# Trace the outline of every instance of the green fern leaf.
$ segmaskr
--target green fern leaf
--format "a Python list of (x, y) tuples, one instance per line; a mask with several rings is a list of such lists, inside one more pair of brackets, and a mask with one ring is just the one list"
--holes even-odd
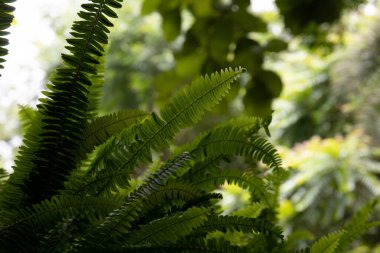
[[(52, 227), (57, 223), (67, 218), (76, 217), (82, 217), (87, 219), (91, 222), (97, 222), (105, 218), (108, 213), (119, 206), (121, 202), (119, 198), (96, 198), (92, 197), (84, 198), (73, 196), (56, 196), (50, 200), (46, 200), (40, 203), (24, 209), (19, 210), (16, 212), (9, 211), (6, 216), (6, 220), (3, 220), (3, 225), (0, 229), (0, 245), (6, 248), (18, 247), (20, 251), (27, 250), (28, 246), (37, 241), (36, 237), (46, 232), (47, 229)], [(26, 230), (30, 233), (27, 238), (23, 236)]]
[[(51, 84), (47, 85), (48, 91), (44, 92), (47, 98), (42, 98), (37, 106), (38, 111), (33, 129), (27, 132), (24, 139), (24, 143), (17, 157), (14, 171), (4, 189), (0, 202), (1, 206), (6, 209), (13, 208), (19, 208), (20, 204), (32, 205), (57, 194), (59, 190), (63, 188), (65, 179), (76, 167), (76, 156), (80, 138), (83, 131), (83, 126), (87, 119), (88, 99), (89, 87), (91, 86), (90, 75), (97, 74), (98, 56), (103, 53), (102, 38), (107, 37), (109, 23), (103, 14), (106, 6), (110, 7), (115, 5), (112, 1), (106, 0), (100, 1), (91, 0), (97, 7), (92, 11), (84, 11), (85, 15), (80, 15), (83, 19), (72, 26), (73, 38), (67, 40), (70, 53), (61, 55), (65, 66), (57, 69), (51, 80)], [(77, 28), (79, 22), (81, 27)]]
[(4, 68), (3, 64), (5, 61), (4, 56), (8, 55), (8, 51), (5, 47), (9, 44), (9, 40), (4, 37), (10, 33), (6, 31), (5, 30), (9, 28), (12, 22), (14, 17), (12, 13), (13, 13), (15, 9), (13, 6), (12, 6), (8, 4), (16, 1), (14, 0), (3, 0), (0, 4), (0, 56), (0, 69)]
[(341, 253), (345, 252), (348, 248), (349, 244), (355, 240), (353, 239), (355, 239), (367, 231), (373, 225), (377, 226), (379, 224), (373, 224), (367, 221), (374, 210), (375, 206), (377, 203), (377, 201), (372, 201), (366, 205), (350, 219), (344, 228), (345, 232), (341, 237), (339, 245), (335, 252), (336, 253)]
[(185, 152), (174, 159), (166, 164), (157, 171), (148, 176), (140, 187), (130, 195), (130, 199), (131, 198), (145, 197), (146, 193), (150, 194), (152, 191), (156, 191), (161, 186), (165, 186), (169, 179), (178, 177), (178, 174), (182, 174), (181, 170), (185, 170), (190, 167), (188, 162), (191, 158), (190, 153)]
[(234, 70), (228, 69), (214, 74), (210, 77), (201, 78), (195, 81), (192, 85), (187, 87), (174, 98), (173, 102), (162, 110), (162, 118), (153, 112), (151, 116), (139, 125), (128, 131), (135, 133), (135, 142), (129, 145), (116, 145), (112, 143), (102, 149), (109, 154), (102, 153), (102, 160), (111, 157), (114, 164), (103, 168), (99, 172), (94, 178), (87, 182), (83, 189), (97, 189), (89, 194), (99, 194), (113, 190), (117, 191), (117, 187), (123, 187), (128, 186), (129, 175), (136, 164), (140, 162), (146, 162), (151, 161), (151, 149), (158, 150), (163, 147), (167, 146), (179, 129), (192, 125), (201, 118), (205, 110), (211, 109), (228, 91), (232, 82), (243, 72), (242, 67)]
[(32, 124), (36, 117), (36, 110), (29, 106), (21, 105), (19, 105), (19, 117), (24, 134), (27, 130)]
[[(102, 94), (102, 90), (105, 80), (104, 76), (105, 70), (105, 55), (101, 56), (96, 56), (95, 54), (94, 58), (95, 60), (94, 65), (96, 66), (97, 72), (97, 73), (88, 77), (91, 84), (88, 89), (88, 102), (89, 100), (87, 111), (87, 117), (88, 119), (92, 119), (96, 116), (97, 116), (100, 103)], [(108, 40), (107, 41), (107, 36), (106, 36), (101, 39), (103, 44), (107, 44)], [(70, 33), (75, 37), (76, 34), (78, 34), (74, 32)]]
[(209, 157), (214, 157), (222, 154), (225, 155), (237, 155), (245, 157), (251, 157), (266, 164), (276, 169), (281, 169), (281, 160), (275, 148), (265, 139), (257, 134), (250, 136), (242, 129), (238, 127), (228, 126), (216, 127), (204, 137), (199, 142), (198, 146), (191, 153), (201, 159)]
[(230, 170), (220, 170), (214, 173), (211, 173), (205, 176), (197, 178), (192, 177), (191, 183), (201, 189), (206, 191), (210, 191), (214, 190), (218, 186), (222, 185), (226, 182), (230, 184), (234, 183), (245, 189), (249, 189), (252, 195), (257, 197), (266, 201), (266, 187), (262, 179), (252, 176), (245, 174), (240, 170), (228, 169)]
[(254, 136), (259, 133), (259, 130), (263, 128), (265, 124), (264, 119), (257, 117), (240, 116), (240, 117), (233, 118), (225, 122), (218, 124), (215, 128), (205, 132), (199, 134), (195, 140), (190, 143), (177, 148), (174, 150), (172, 156), (176, 156), (176, 155), (185, 151), (194, 150), (198, 146), (201, 141), (207, 137), (210, 133), (216, 129), (231, 129), (229, 128), (239, 129), (242, 133), (244, 132), (245, 137)]
[(240, 231), (244, 233), (260, 233), (266, 235), (271, 235), (283, 241), (283, 237), (282, 232), (280, 228), (262, 219), (256, 218), (258, 219), (239, 216), (219, 216), (213, 215), (209, 216), (207, 221), (197, 229), (197, 232), (207, 232), (220, 231), (224, 232), (231, 231), (229, 232), (236, 231)]
[[(106, 250), (109, 253), (120, 253), (124, 252), (135, 253), (243, 253), (252, 252), (248, 248), (231, 245), (229, 241), (228, 241), (221, 238), (217, 239), (210, 239), (205, 241), (201, 239), (193, 240), (180, 241), (176, 243), (172, 243), (161, 245), (157, 245), (147, 244), (135, 246), (128, 246), (108, 248)], [(94, 253), (103, 252), (105, 251), (105, 248), (97, 247), (90, 248), (88, 252)]]
[(116, 239), (126, 235), (131, 229), (134, 221), (138, 219), (142, 216), (143, 206), (142, 199), (134, 199), (129, 202), (124, 202), (122, 205), (111, 212), (109, 214), (101, 224), (90, 230), (80, 239), (75, 247), (77, 252), (84, 252), (88, 249), (91, 249), (93, 244), (100, 245), (105, 244), (108, 242), (118, 241)]
[(89, 234), (81, 244), (81, 248), (88, 248), (94, 243), (100, 243), (104, 244), (111, 241), (116, 244), (117, 239), (124, 238), (135, 226), (139, 224), (138, 220), (144, 217), (154, 217), (154, 214), (162, 214), (158, 211), (175, 206), (179, 207), (183, 207), (185, 203), (198, 204), (202, 202), (202, 198), (206, 198), (215, 197), (202, 194), (200, 190), (193, 186), (182, 182), (173, 181), (164, 186), (158, 186), (159, 188), (150, 191), (144, 190), (144, 195), (140, 192), (141, 197), (136, 197), (135, 193), (126, 199), (124, 204), (109, 215), (102, 224), (92, 231)]
[(197, 200), (205, 195), (201, 193), (201, 190), (192, 185), (185, 182), (177, 181), (171, 181), (167, 185), (159, 187), (156, 189), (154, 189), (150, 192), (145, 191), (144, 195), (142, 195), (144, 199), (144, 204), (146, 208), (146, 211), (152, 210), (156, 210), (160, 208), (166, 208), (168, 209), (174, 206), (178, 207), (182, 207), (186, 203), (190, 202), (193, 200)]
[(97, 146), (103, 143), (111, 137), (119, 133), (124, 129), (138, 122), (149, 114), (142, 111), (136, 110), (132, 110), (128, 111), (115, 113), (97, 118), (93, 119), (85, 125), (83, 133), (83, 139), (80, 144), (79, 152), (83, 152), (88, 153), (92, 151)]
[(334, 233), (329, 234), (323, 237), (316, 242), (311, 246), (310, 253), (335, 253), (337, 248), (338, 248), (340, 241), (340, 240), (345, 233), (345, 231), (341, 230)]
[(170, 215), (161, 219), (155, 220), (150, 223), (146, 225), (141, 226), (139, 230), (131, 233), (126, 239), (126, 245), (137, 245), (145, 242), (149, 242), (158, 245), (162, 245), (167, 242), (175, 242), (181, 238), (185, 236), (190, 234), (193, 230), (200, 226), (206, 221), (207, 217), (208, 210), (203, 208), (191, 208), (184, 212), (181, 212)]

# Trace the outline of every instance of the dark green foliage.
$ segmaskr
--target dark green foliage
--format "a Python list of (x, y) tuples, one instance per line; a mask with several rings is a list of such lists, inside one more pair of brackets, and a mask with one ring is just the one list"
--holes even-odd
[(104, 10), (113, 5), (121, 6), (119, 2), (94, 0), (90, 10), (80, 11), (81, 21), (76, 21), (73, 26), (72, 38), (67, 40), (70, 54), (61, 54), (65, 65), (57, 70), (48, 86), (49, 90), (45, 92), (46, 98), (40, 99), (35, 126), (25, 136), (25, 145), (20, 148), (20, 152), (16, 162), (16, 168), (4, 190), (1, 201), (8, 208), (18, 208), (20, 204), (34, 204), (46, 198), (50, 198), (63, 188), (63, 183), (66, 178), (76, 167), (77, 150), (84, 125), (87, 119), (88, 99), (88, 87), (92, 85), (88, 75), (97, 74), (96, 64), (100, 63), (95, 58), (102, 55), (103, 50), (102, 41), (107, 40), (109, 22), (105, 15), (109, 15)]
[(241, 231), (245, 233), (260, 233), (277, 237), (277, 239), (283, 240), (282, 232), (280, 228), (273, 225), (260, 218), (256, 219), (238, 216), (209, 216), (206, 222), (200, 226), (197, 230), (198, 233), (203, 231), (210, 232), (217, 230), (224, 232), (230, 231)]
[(276, 0), (276, 4), (284, 20), (285, 26), (290, 29), (291, 32), (296, 35), (303, 34), (308, 36), (304, 41), (310, 46), (328, 45), (325, 39), (327, 33), (326, 28), (338, 22), (345, 11), (356, 8), (361, 4), (367, 2), (366, 0), (337, 0), (333, 1), (325, 0), (310, 0), (306, 1), (300, 0)]
[(4, 68), (3, 64), (5, 61), (4, 56), (8, 55), (8, 51), (5, 47), (9, 44), (9, 40), (4, 37), (10, 33), (5, 30), (9, 28), (12, 22), (14, 17), (12, 14), (15, 9), (15, 8), (8, 4), (16, 1), (14, 0), (1, 0), (0, 3), (0, 69)]
[[(130, 111), (98, 117), (96, 112), (102, 80), (103, 54), (111, 23), (107, 17), (118, 17), (113, 9), (121, 7), (121, 0), (89, 0), (79, 13), (80, 21), (74, 22), (71, 34), (73, 38), (67, 40), (70, 53), (61, 55), (65, 65), (57, 69), (45, 94), (46, 98), (41, 99), (36, 111), (23, 107), (20, 112), (26, 127), (23, 145), (20, 149), (13, 173), (3, 185), (3, 178), (8, 177), (0, 170), (0, 252), (202, 252), (283, 252), (284, 240), (281, 229), (276, 225), (275, 210), (279, 184), (286, 174), (276, 149), (266, 140), (261, 132), (269, 133), (268, 126), (272, 118), (243, 117), (234, 119), (218, 125), (200, 135), (193, 142), (173, 148), (176, 136), (182, 129), (193, 126), (227, 94), (232, 84), (244, 70), (240, 67), (224, 69), (209, 76), (205, 75), (184, 88), (159, 112), (146, 113), (139, 111)], [(255, 218), (238, 215), (222, 215), (217, 202), (223, 195), (213, 192), (226, 183), (235, 184), (250, 191), (251, 197), (250, 201), (260, 207)], [(368, 227), (365, 219), (374, 206), (369, 206), (352, 221), (360, 227), (347, 226), (347, 237), (337, 235), (342, 242), (341, 248)], [(311, 251), (329, 247), (337, 248), (330, 236), (311, 247)], [(240, 244), (227, 236), (235, 233), (246, 240)], [(225, 234), (226, 238), (217, 237), (216, 231)], [(173, 36), (179, 31), (173, 30), (167, 36)]]

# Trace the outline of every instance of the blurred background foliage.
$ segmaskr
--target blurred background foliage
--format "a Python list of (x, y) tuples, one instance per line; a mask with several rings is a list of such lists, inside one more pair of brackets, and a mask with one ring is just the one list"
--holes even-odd
[[(113, 31), (106, 61), (104, 96), (102, 109), (104, 113), (116, 110), (136, 108), (147, 110), (157, 110), (157, 105), (164, 103), (182, 86), (202, 74), (209, 73), (228, 66), (244, 66), (248, 71), (230, 93), (197, 129), (185, 131), (177, 138), (180, 143), (190, 139), (207, 126), (226, 119), (232, 115), (242, 114), (267, 117), (273, 112), (270, 129), (272, 138), (278, 145), (289, 173), (288, 177), (278, 189), (278, 213), (269, 217), (278, 218), (289, 238), (289, 248), (293, 242), (299, 246), (339, 227), (368, 200), (378, 197), (380, 190), (380, 99), (380, 33), (379, 4), (377, 0), (207, 0), (129, 0), (120, 12)], [(226, 184), (221, 190), (225, 195), (220, 205), (224, 212), (253, 217), (265, 214), (266, 203), (255, 203), (248, 193), (237, 186)], [(380, 252), (380, 248), (377, 244), (380, 231), (372, 230), (353, 246), (352, 253)], [(58, 38), (66, 37), (74, 10), (62, 13), (62, 23), (55, 18), (49, 20)], [(40, 45), (39, 54), (45, 70), (45, 80), (56, 65), (58, 57), (48, 53), (53, 45)], [(228, 236), (233, 243), (253, 243), (235, 233)], [(0, 138), (6, 140), (15, 132), (8, 132)], [(269, 8), (260, 9), (264, 2)], [(54, 45), (59, 50), (63, 45)], [(240, 168), (240, 164), (229, 164)]]

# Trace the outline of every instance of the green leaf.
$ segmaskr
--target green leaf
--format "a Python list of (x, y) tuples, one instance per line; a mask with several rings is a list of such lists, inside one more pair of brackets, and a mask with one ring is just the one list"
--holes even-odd
[(204, 231), (208, 232), (219, 231), (225, 232), (228, 231), (232, 232), (233, 231), (240, 231), (244, 233), (259, 233), (267, 235), (271, 235), (276, 237), (282, 241), (284, 238), (281, 231), (280, 227), (274, 225), (261, 218), (251, 218), (239, 216), (221, 216), (211, 215), (206, 222), (197, 229), (197, 232)]
[(371, 224), (368, 220), (374, 209), (377, 203), (377, 200), (370, 202), (360, 209), (347, 223), (344, 228), (346, 232), (341, 236), (339, 247), (337, 248), (336, 253), (342, 253), (348, 250), (349, 244), (365, 232), (374, 225), (377, 226), (380, 224)]
[(288, 45), (286, 42), (280, 39), (272, 39), (268, 41), (264, 48), (266, 51), (273, 52), (280, 52), (287, 49)]
[(81, 152), (91, 152), (97, 146), (103, 143), (111, 137), (117, 135), (124, 129), (138, 122), (148, 115), (148, 113), (142, 111), (136, 110), (131, 110), (129, 111), (114, 113), (93, 119), (84, 126), (84, 130), (80, 148)]
[(163, 0), (144, 0), (142, 5), (141, 12), (142, 15), (146, 15), (159, 10), (159, 7), (162, 1)]
[(24, 134), (26, 132), (28, 128), (32, 125), (33, 121), (36, 117), (36, 111), (34, 108), (27, 106), (23, 105), (19, 105), (19, 116), (23, 130)]
[(310, 253), (335, 253), (337, 248), (338, 248), (340, 240), (345, 233), (345, 230), (341, 230), (334, 233), (329, 234), (323, 237), (313, 244), (311, 248)]
[(203, 0), (201, 1), (192, 1), (191, 4), (191, 10), (193, 14), (197, 17), (201, 18), (214, 16), (216, 13), (213, 7), (213, 0)]
[(180, 9), (174, 9), (169, 11), (162, 13), (162, 28), (164, 36), (164, 38), (168, 41), (172, 41), (177, 38), (181, 31), (181, 16)]
[(189, 234), (195, 229), (202, 225), (207, 220), (207, 216), (208, 210), (203, 208), (191, 208), (183, 212), (179, 212), (160, 219), (155, 220), (150, 223), (146, 225), (141, 226), (140, 229), (135, 232), (132, 232), (126, 239), (126, 245), (136, 245), (141, 244), (145, 242), (149, 242), (157, 245), (161, 245), (166, 242), (175, 242)]
[(117, 192), (117, 186), (122, 187), (127, 187), (130, 174), (138, 162), (150, 162), (152, 154), (151, 150), (158, 150), (168, 146), (170, 142), (178, 131), (183, 128), (193, 125), (201, 119), (205, 111), (209, 110), (224, 97), (230, 88), (231, 83), (243, 72), (243, 68), (230, 69), (232, 68), (223, 70), (219, 73), (197, 79), (191, 86), (187, 86), (178, 93), (168, 105), (161, 110), (161, 117), (154, 113), (139, 125), (127, 131), (132, 131), (135, 141), (126, 143), (123, 145), (117, 145), (114, 141), (103, 147), (103, 151), (99, 159), (95, 159), (97, 164), (104, 164), (105, 161), (107, 166), (91, 169), (97, 173), (91, 178), (87, 178), (82, 181), (86, 182), (80, 187), (80, 191), (89, 191), (93, 194), (99, 194), (102, 192), (109, 192), (111, 188)]

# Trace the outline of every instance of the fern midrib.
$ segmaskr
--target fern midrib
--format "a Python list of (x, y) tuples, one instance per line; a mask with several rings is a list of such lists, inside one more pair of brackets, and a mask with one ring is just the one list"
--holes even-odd
[(175, 115), (161, 127), (138, 148), (129, 158), (121, 170), (122, 170), (129, 167), (130, 162), (132, 162), (137, 155), (149, 144), (157, 135), (167, 127), (182, 114), (201, 99), (209, 94), (216, 89), (220, 87), (228, 82), (232, 79), (233, 79), (241, 73), (234, 73), (233, 75), (222, 82), (218, 85), (209, 90), (207, 93), (205, 93), (197, 99), (195, 100), (189, 105)]

